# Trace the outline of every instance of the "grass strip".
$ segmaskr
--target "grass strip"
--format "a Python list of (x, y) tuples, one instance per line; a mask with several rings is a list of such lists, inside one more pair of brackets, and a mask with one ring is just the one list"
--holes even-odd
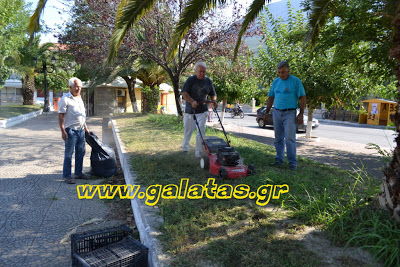
[(0, 120), (5, 119), (6, 119), (28, 113), (40, 110), (42, 108), (41, 106), (31, 105), (8, 105), (4, 106), (0, 106)]
[[(141, 183), (148, 186), (157, 184), (164, 185), (172, 184), (179, 185), (182, 178), (189, 178), (189, 184), (205, 184), (210, 177), (215, 177), (217, 185), (226, 184), (232, 185), (247, 184), (253, 191), (263, 185), (271, 184), (275, 185), (286, 184), (290, 187), (289, 192), (269, 202), (291, 211), (285, 214), (273, 212), (266, 206), (256, 205), (256, 199), (230, 200), (206, 199), (159, 199), (158, 205), (164, 220), (162, 239), (167, 250), (175, 256), (174, 266), (202, 266), (215, 264), (225, 266), (257, 266), (274, 265), (319, 266), (318, 258), (304, 247), (300, 241), (290, 237), (293, 230), (293, 218), (305, 224), (316, 225), (328, 231), (333, 239), (340, 244), (353, 244), (370, 249), (378, 259), (382, 259), (386, 265), (399, 263), (398, 248), (387, 245), (397, 243), (400, 232), (398, 226), (384, 213), (379, 213), (374, 206), (376, 195), (379, 189), (379, 181), (359, 174), (328, 166), (298, 156), (298, 171), (291, 171), (288, 167), (280, 168), (270, 168), (267, 163), (274, 161), (275, 151), (272, 147), (250, 140), (229, 135), (231, 144), (244, 159), (245, 164), (255, 164), (258, 174), (241, 179), (221, 181), (216, 177), (200, 169), (199, 160), (195, 158), (193, 150), (189, 155), (183, 154), (180, 147), (183, 139), (183, 125), (180, 117), (165, 115), (134, 115), (117, 115), (117, 121), (122, 139), (131, 155), (131, 165), (136, 172)], [(377, 227), (377, 220), (391, 229), (390, 233), (384, 230), (373, 236), (365, 236), (372, 228)], [(205, 134), (224, 137), (220, 131), (208, 128)], [(290, 235), (279, 236), (280, 225), (286, 225), (283, 230)], [(366, 220), (363, 214), (370, 217), (374, 214), (379, 214), (378, 218)], [(191, 141), (193, 148), (195, 136)]]

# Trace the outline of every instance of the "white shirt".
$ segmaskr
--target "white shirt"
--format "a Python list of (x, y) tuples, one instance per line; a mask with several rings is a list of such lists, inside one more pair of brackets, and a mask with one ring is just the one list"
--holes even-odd
[(81, 96), (74, 97), (70, 92), (63, 96), (59, 103), (59, 113), (65, 113), (64, 120), (64, 127), (74, 129), (74, 130), (83, 129), (86, 119), (86, 113), (83, 101)]

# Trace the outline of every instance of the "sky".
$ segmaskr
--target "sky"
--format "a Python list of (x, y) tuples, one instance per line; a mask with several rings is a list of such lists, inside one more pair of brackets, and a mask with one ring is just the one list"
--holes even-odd
[[(45, 23), (46, 25), (52, 29), (51, 33), (45, 35), (41, 34), (41, 43), (50, 42), (57, 43), (58, 39), (52, 36), (58, 32), (57, 25), (61, 25), (69, 20), (69, 15), (67, 11), (68, 7), (59, 0), (48, 0), (45, 8), (42, 14), (41, 18)], [(32, 3), (31, 5), (32, 15), (36, 8), (38, 0), (26, 0), (26, 3)]]
[[(58, 40), (53, 35), (58, 33), (57, 25), (61, 25), (66, 22), (67, 22), (70, 16), (68, 12), (68, 6), (62, 3), (62, 0), (48, 0), (45, 8), (41, 18), (47, 26), (51, 28), (51, 33), (47, 34), (41, 34), (41, 43), (50, 42), (57, 43)], [(37, 5), (38, 0), (26, 0), (27, 3), (32, 3), (31, 8), (33, 13)], [(252, 0), (237, 0), (247, 7), (251, 4)], [(271, 0), (272, 3), (283, 1), (284, 0)], [(301, 0), (292, 0), (292, 3), (297, 1)]]

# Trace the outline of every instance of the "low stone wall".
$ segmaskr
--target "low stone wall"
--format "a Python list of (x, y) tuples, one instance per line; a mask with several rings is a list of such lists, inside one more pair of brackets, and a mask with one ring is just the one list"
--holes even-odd
[[(145, 204), (145, 200), (137, 197), (130, 200), (137, 228), (139, 232), (141, 243), (149, 248), (148, 260), (148, 264), (150, 267), (165, 266), (170, 266), (170, 256), (163, 251), (161, 243), (158, 238), (162, 233), (158, 230), (161, 226), (163, 219), (159, 213), (158, 207), (150, 207)], [(112, 128), (116, 146), (120, 161), (121, 167), (123, 171), (126, 185), (137, 185), (136, 176), (129, 163), (130, 157), (125, 148), (124, 144), (119, 136), (119, 129), (115, 120), (111, 120)], [(137, 195), (141, 192), (145, 193), (147, 188), (145, 186), (141, 186)]]

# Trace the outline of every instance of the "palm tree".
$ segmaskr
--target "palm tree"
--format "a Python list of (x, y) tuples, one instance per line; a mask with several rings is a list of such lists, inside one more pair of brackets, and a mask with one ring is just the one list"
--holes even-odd
[(50, 47), (54, 45), (53, 43), (46, 43), (42, 45), (39, 45), (39, 38), (35, 37), (33, 41), (29, 44), (28, 40), (25, 46), (20, 47), (12, 56), (14, 63), (10, 71), (20, 74), (22, 77), (22, 85), (23, 105), (33, 105), (34, 103), (35, 80), (36, 70), (35, 72), (36, 64), (34, 58), (40, 62), (46, 60), (46, 53), (48, 53)]
[[(169, 56), (160, 60), (158, 54), (156, 58), (150, 57), (153, 61), (157, 61), (167, 72), (171, 79), (174, 90), (178, 114), (182, 114), (180, 98), (179, 97), (179, 83), (182, 72), (194, 61), (198, 60), (201, 49), (195, 47), (192, 52), (184, 54), (177, 48), (182, 48), (181, 40), (195, 22), (204, 14), (219, 4), (226, 4), (226, 0), (211, 1), (193, 0), (187, 2), (183, 0), (176, 1), (168, 0), (179, 6), (180, 19), (179, 23), (176, 27), (175, 32), (170, 35), (174, 38), (168, 38), (168, 40), (172, 40), (170, 44), (166, 43), (165, 47), (169, 50)], [(119, 47), (128, 31), (145, 15), (154, 8), (159, 1), (153, 0), (122, 0), (117, 13), (116, 26), (112, 37), (110, 43), (108, 62), (112, 62), (116, 56)], [(257, 16), (263, 9), (265, 4), (272, 0), (254, 0), (250, 7), (249, 11), (244, 20), (235, 49), (236, 53), (241, 43), (241, 37), (245, 32), (248, 26)], [(39, 19), (47, 0), (39, 0), (35, 13), (32, 15), (28, 29), (31, 35), (31, 40), (34, 34), (39, 28)], [(174, 58), (175, 52), (179, 50), (178, 56)], [(182, 45), (188, 49), (189, 46)]]
[[(141, 80), (143, 84), (142, 91), (142, 111), (143, 113), (155, 111), (159, 100), (159, 91), (158, 86), (162, 83), (167, 80), (167, 75), (163, 68), (151, 60), (139, 58), (135, 61), (134, 65), (136, 69), (137, 78)], [(146, 92), (146, 89), (149, 89), (149, 92)]]
[[(157, 1), (155, 0), (126, 0), (121, 2), (117, 16), (116, 26), (110, 47), (110, 55), (115, 56), (119, 47), (122, 42), (124, 37), (130, 28), (148, 12), (154, 6)], [(181, 41), (190, 28), (199, 20), (201, 16), (217, 6), (218, 4), (222, 5), (226, 3), (226, 0), (191, 0), (186, 5), (182, 13), (181, 17), (173, 35), (170, 47), (170, 57), (174, 56)], [(253, 1), (243, 21), (236, 45), (234, 50), (236, 55), (240, 46), (242, 37), (251, 23), (255, 20), (263, 9), (264, 9), (265, 3), (269, 3), (272, 0), (253, 0)], [(182, 0), (178, 2), (182, 4)]]
[(140, 58), (136, 58), (133, 62), (131, 60), (127, 60), (116, 66), (112, 71), (108, 68), (101, 70), (101, 73), (97, 73), (96, 78), (91, 81), (90, 88), (94, 88), (103, 83), (112, 81), (118, 77), (124, 79), (127, 84), (130, 97), (133, 108), (133, 112), (138, 112), (137, 102), (134, 89), (137, 78), (141, 80), (144, 87), (148, 87), (151, 91), (151, 98), (149, 98), (148, 94), (142, 94), (142, 111), (147, 112), (152, 111), (148, 103), (158, 103), (159, 92), (156, 87), (165, 81), (167, 75), (163, 69), (153, 61)]
[[(119, 47), (121, 44), (126, 34), (147, 12), (151, 10), (158, 1), (156, 0), (122, 0), (117, 14), (116, 25), (110, 45), (110, 57), (115, 57)], [(178, 24), (172, 37), (170, 57), (171, 56), (175, 55), (180, 42), (188, 31), (199, 19), (203, 15), (218, 5), (222, 5), (226, 3), (226, 0), (191, 0), (186, 4)], [(255, 20), (264, 8), (265, 4), (271, 2), (271, 0), (253, 0), (243, 21), (236, 45), (235, 50), (235, 55), (236, 55), (240, 46), (242, 37), (251, 23)], [(43, 11), (46, 4), (47, 0), (39, 0), (37, 7), (30, 20), (28, 28), (32, 40), (35, 33), (39, 31), (40, 20), (40, 16)], [(179, 0), (179, 4), (183, 6), (183, 1)]]

